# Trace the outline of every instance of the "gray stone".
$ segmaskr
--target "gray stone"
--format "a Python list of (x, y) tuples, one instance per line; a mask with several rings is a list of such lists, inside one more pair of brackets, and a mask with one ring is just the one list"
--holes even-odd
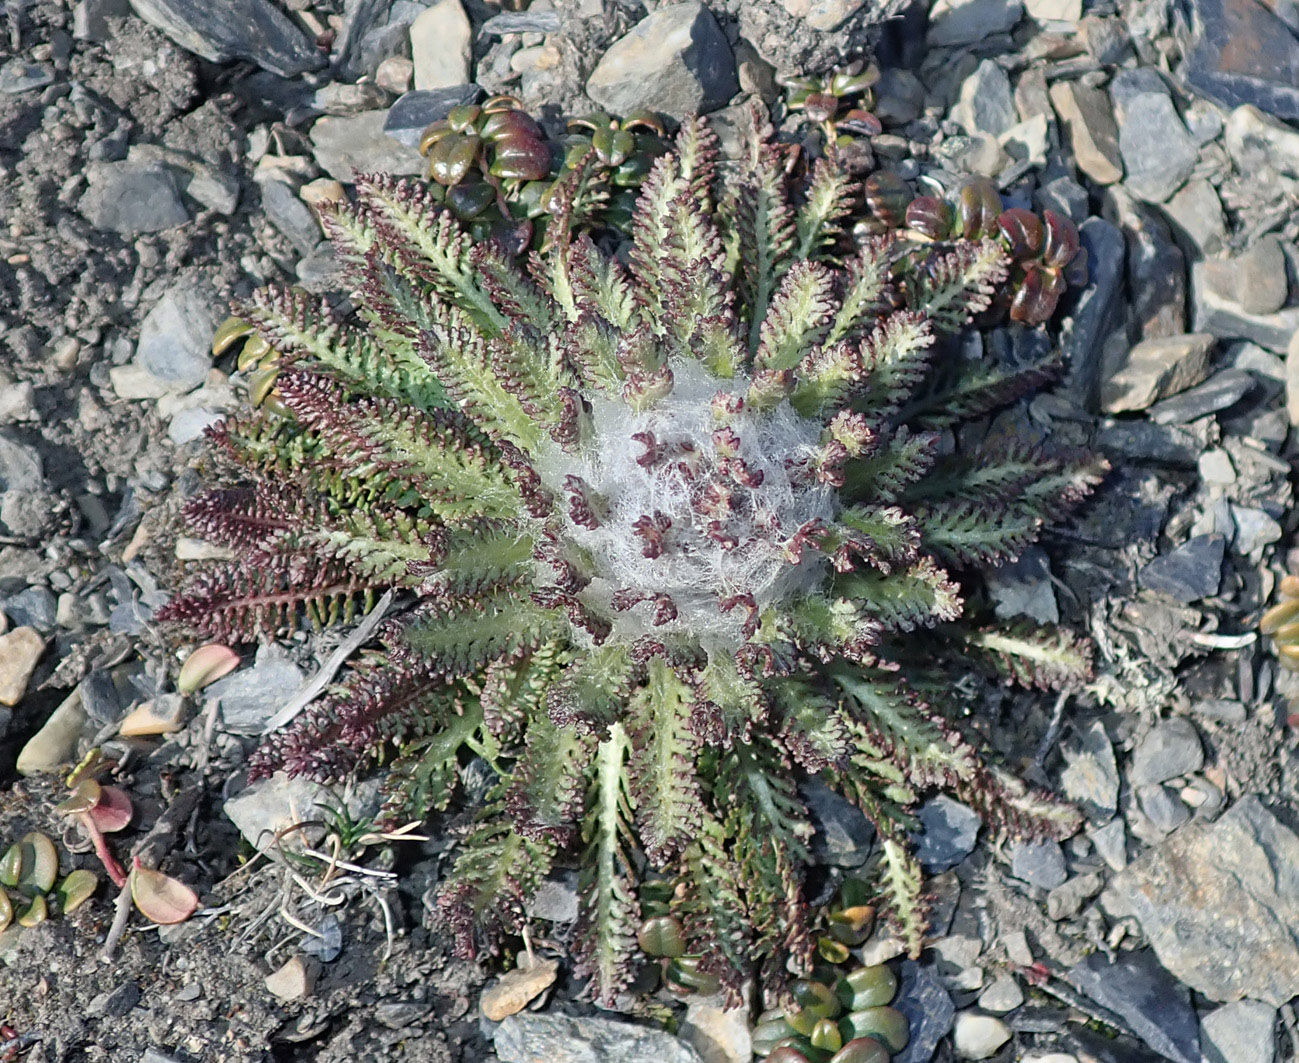
[(572, 871), (560, 871), (553, 873), (544, 880), (539, 888), (526, 903), (525, 908), (529, 916), (558, 923), (572, 923), (579, 917), (578, 874)]
[(1197, 146), (1186, 130), (1169, 96), (1162, 92), (1139, 92), (1128, 99), (1118, 108), (1119, 148), (1126, 172), (1125, 184), (1137, 197), (1153, 202), (1163, 202), (1181, 187), (1190, 176), (1198, 159)]
[(1099, 398), (1101, 378), (1101, 352), (1107, 338), (1122, 319), (1121, 300), (1123, 284), (1125, 243), (1120, 229), (1103, 219), (1092, 217), (1079, 227), (1082, 246), (1087, 249), (1090, 274), (1088, 286), (1080, 295), (1072, 319), (1072, 331), (1064, 341), (1069, 367), (1068, 383), (1084, 407), (1094, 411)]
[(260, 182), (262, 206), (269, 220), (286, 238), (301, 255), (308, 255), (324, 236), (315, 216), (307, 205), (299, 198), (290, 185), (283, 181), (271, 179)]
[(1100, 856), (1112, 870), (1119, 871), (1127, 866), (1126, 837), (1126, 827), (1122, 818), (1115, 818), (1102, 827), (1091, 829), (1088, 833)]
[(1198, 282), (1216, 299), (1230, 304), (1247, 314), (1264, 315), (1276, 312), (1285, 304), (1288, 293), (1286, 261), (1279, 238), (1274, 234), (1268, 234), (1255, 241), (1244, 253), (1228, 259), (1209, 259), (1203, 262), (1198, 272)]
[(313, 42), (270, 0), (221, 0), (220, 4), (199, 0), (131, 0), (132, 6), (139, 16), (160, 30), (183, 48), (213, 62), (226, 62), (238, 59), (250, 60), (270, 72), (288, 78), (317, 68), (324, 63)]
[(1157, 724), (1140, 740), (1133, 753), (1130, 771), (1133, 786), (1144, 786), (1163, 782), (1198, 771), (1204, 765), (1204, 752), (1198, 732), (1190, 720), (1181, 716), (1174, 716)]
[(150, 311), (142, 324), (134, 358), (135, 364), (169, 392), (186, 392), (202, 384), (212, 367), (211, 336), (217, 324), (213, 310), (217, 302), (211, 293), (192, 284), (183, 282), (166, 291)]
[(473, 30), (460, 0), (434, 0), (414, 20), (410, 27), (411, 55), (414, 65), (414, 85), (417, 90), (433, 90), (462, 85), (470, 81)]
[(1101, 449), (1126, 457), (1178, 466), (1195, 467), (1204, 443), (1189, 431), (1175, 427), (1157, 425), (1144, 421), (1125, 420), (1120, 422), (1104, 422), (1095, 439)]
[(1187, 424), (1209, 414), (1229, 409), (1255, 389), (1256, 381), (1252, 374), (1244, 370), (1229, 368), (1220, 371), (1203, 383), (1162, 401), (1150, 408), (1149, 415), (1152, 420), (1161, 424)]
[(1190, 818), (1190, 812), (1184, 803), (1167, 787), (1160, 785), (1138, 787), (1136, 795), (1142, 812), (1156, 829), (1164, 833), (1169, 833), (1180, 827)]
[(185, 188), (186, 193), (203, 206), (224, 215), (232, 214), (238, 205), (240, 190), (239, 181), (233, 176), (211, 168), (203, 167), (195, 171)]
[(1248, 996), (1280, 1007), (1299, 993), (1299, 873), (1299, 836), (1282, 824), (1252, 795), (1239, 801), (1216, 822), (1194, 821), (1145, 854), (1112, 880), (1104, 896), (1105, 908), (1116, 916), (1134, 915), (1163, 964), (1178, 978), (1213, 1001), (1228, 1002)]
[[(248, 842), (261, 851), (271, 850), (275, 835), (286, 828), (300, 823), (322, 821), (322, 806), (336, 807), (338, 803), (337, 793), (306, 778), (289, 778), (284, 772), (277, 772), (268, 778), (259, 780), (224, 802), (223, 811)], [(377, 782), (363, 784), (353, 790), (347, 802), (347, 811), (356, 818), (377, 813)], [(303, 842), (302, 831), (282, 836), (278, 845), (299, 846)], [(319, 838), (324, 830), (316, 829), (311, 840)]]
[(477, 85), (470, 83), (434, 90), (416, 90), (403, 94), (388, 110), (383, 129), (385, 134), (409, 148), (417, 148), (424, 130), (434, 122), (444, 119), (453, 107), (474, 102), (478, 99), (482, 91)]
[(1242, 172), (1250, 172), (1250, 167), (1266, 164), (1290, 176), (1299, 176), (1299, 132), (1274, 120), (1252, 105), (1246, 104), (1234, 109), (1229, 115), (1224, 128), (1224, 146)]
[(1218, 193), (1211, 183), (1202, 178), (1191, 178), (1163, 207), (1174, 224), (1174, 233), (1200, 257), (1217, 254), (1226, 246), (1227, 227)]
[(1070, 970), (1067, 977), (1086, 996), (1125, 1019), (1132, 1030), (1150, 1047), (1174, 1063), (1201, 1063), (1197, 1022), (1186, 988), (1175, 981), (1148, 950), (1120, 954), (1113, 962), (1100, 952), (1091, 954)]
[(1136, 201), (1119, 186), (1108, 191), (1109, 205), (1116, 215), (1113, 219), (1124, 232), (1127, 246), (1127, 281), (1132, 307), (1131, 313), (1143, 340), (1182, 335), (1185, 331), (1188, 289), (1185, 259), (1158, 209)]
[(1104, 412), (1117, 413), (1145, 409), (1154, 402), (1199, 383), (1206, 377), (1214, 337), (1206, 332), (1174, 336), (1166, 336), (1142, 341), (1128, 349), (1125, 356), (1112, 370), (1102, 389), (1101, 407)]
[(1023, 551), (1017, 560), (1005, 563), (987, 572), (985, 581), (997, 616), (1006, 619), (1023, 615), (1045, 625), (1059, 622), (1059, 613), (1047, 556), (1040, 547), (1029, 547)]
[(169, 421), (167, 431), (169, 439), (179, 447), (201, 437), (205, 431), (225, 418), (225, 412), (204, 407), (195, 407), (178, 411)]
[(1049, 841), (1017, 841), (1010, 846), (1011, 872), (1016, 878), (1043, 889), (1050, 890), (1062, 885), (1067, 879), (1067, 870), (1063, 852), (1058, 842)]
[(5, 599), (0, 608), (14, 627), (29, 626), (48, 634), (55, 626), (56, 621), (57, 599), (47, 587), (37, 586), (27, 588), (17, 594)]
[(1234, 505), (1231, 506), (1232, 518), (1237, 532), (1232, 547), (1237, 554), (1247, 557), (1261, 551), (1263, 547), (1279, 541), (1284, 533), (1280, 523), (1262, 509)]
[(42, 460), (36, 449), (0, 434), (0, 493), (39, 493), (46, 489)]
[(1035, 202), (1039, 209), (1049, 209), (1080, 224), (1090, 215), (1089, 197), (1086, 189), (1070, 177), (1065, 176), (1057, 178), (1038, 188), (1034, 195)]
[(983, 134), (999, 137), (1016, 124), (1016, 110), (1009, 79), (1004, 69), (993, 60), (984, 60), (962, 83), (957, 102), (951, 112), (952, 119), (970, 135)]
[(312, 102), (314, 107), (325, 114), (338, 115), (352, 115), (384, 106), (388, 98), (387, 94), (373, 82), (365, 81), (356, 83), (330, 82), (315, 91)]
[(338, 181), (351, 184), (357, 172), (383, 172), (400, 175), (414, 175), (424, 173), (425, 161), (416, 148), (398, 142), (384, 133), (387, 111), (377, 110), (354, 116), (326, 116), (317, 121), (311, 131), (313, 152), (319, 165)]
[(1073, 159), (1079, 168), (1096, 183), (1106, 185), (1115, 183), (1123, 177), (1123, 168), (1118, 142), (1118, 131), (1110, 101), (1102, 90), (1078, 82), (1061, 80), (1054, 83), (1050, 90), (1051, 103), (1068, 133), (1073, 150)]
[(324, 294), (337, 288), (341, 279), (341, 269), (334, 246), (327, 241), (321, 241), (313, 251), (299, 262), (295, 271), (300, 283), (306, 290), (315, 294)]
[(1299, 328), (1299, 307), (1286, 307), (1273, 313), (1255, 314), (1246, 310), (1233, 299), (1224, 297), (1206, 280), (1205, 269), (1210, 263), (1201, 261), (1192, 266), (1192, 287), (1194, 307), (1194, 327), (1196, 331), (1209, 332), (1219, 337), (1248, 340), (1274, 352), (1285, 352), (1292, 336)]
[(790, 14), (800, 18), (812, 29), (827, 32), (834, 30), (859, 11), (865, 4), (865, 0), (782, 0), (783, 6)]
[(1190, 88), (1228, 107), (1251, 103), (1285, 119), (1299, 119), (1299, 39), (1281, 17), (1282, 6), (1260, 3), (1255, 0), (1192, 0), (1187, 6), (1190, 25), (1183, 47), (1184, 62), (1180, 72)]
[(951, 1031), (955, 1017), (955, 1008), (950, 995), (944, 987), (932, 963), (922, 965), (910, 959), (902, 963), (899, 989), (892, 1006), (902, 1013), (909, 1023), (910, 1039), (904, 1050), (893, 1056), (893, 1063), (929, 1063), (939, 1043)]
[(1131, 39), (1125, 21), (1119, 17), (1101, 17), (1090, 13), (1080, 20), (1078, 28), (1089, 52), (1099, 62), (1108, 66), (1117, 66), (1132, 53)]
[(1201, 1044), (1204, 1054), (1204, 1063), (1273, 1063), (1276, 1059), (1276, 1040), (1277, 1008), (1269, 1004), (1253, 1000), (1241, 1000), (1215, 1009), (1201, 1019)]
[(945, 870), (961, 862), (973, 850), (981, 824), (979, 817), (967, 806), (943, 795), (927, 800), (917, 813), (919, 823), (916, 856), (926, 871), (932, 874)]
[(76, 39), (100, 42), (107, 40), (110, 34), (108, 19), (130, 15), (130, 0), (77, 0), (73, 13), (73, 34)]
[(987, 1011), (1002, 1014), (1012, 1011), (1024, 1002), (1024, 993), (1015, 977), (1007, 973), (1000, 973), (982, 992), (978, 998), (978, 1005)]
[(931, 46), (949, 46), (975, 43), (991, 35), (1009, 32), (1018, 22), (1024, 9), (1020, 0), (937, 0), (930, 9), (926, 41)]
[(1061, 751), (1066, 763), (1059, 782), (1066, 796), (1090, 814), (1100, 817), (1112, 816), (1118, 808), (1120, 778), (1112, 745), (1102, 723), (1098, 719), (1061, 744)]
[(903, 68), (887, 67), (881, 73), (880, 79), (874, 87), (876, 102), (872, 112), (886, 125), (903, 125), (917, 118), (923, 111), (925, 92), (923, 82), (912, 72)]
[(610, 1019), (534, 1013), (521, 1013), (506, 1017), (495, 1031), (494, 1042), (496, 1053), (502, 1063), (536, 1063), (543, 1060), (547, 1063), (645, 1063), (648, 1059), (660, 1063), (702, 1063), (694, 1048), (665, 1032), (654, 1028)]
[(1078, 914), (1085, 902), (1100, 892), (1105, 882), (1099, 873), (1090, 873), (1072, 878), (1048, 892), (1046, 903), (1048, 917), (1057, 921), (1073, 917)]
[(0, 67), (0, 93), (16, 94), (44, 87), (52, 83), (54, 79), (52, 68), (44, 64), (30, 63), (16, 56)]
[(267, 721), (302, 687), (303, 675), (300, 669), (273, 647), (263, 646), (258, 650), (254, 667), (237, 671), (220, 680), (204, 691), (205, 700), (219, 699), (221, 703), (220, 718), (224, 731), (245, 734), (260, 734)]
[(1218, 593), (1222, 577), (1221, 568), (1225, 550), (1225, 537), (1219, 534), (1198, 535), (1166, 554), (1156, 558), (1140, 570), (1138, 581), (1143, 588), (1167, 595), (1185, 605)]
[(625, 114), (644, 109), (662, 112), (678, 119), (693, 113), (704, 114), (724, 107), (739, 89), (733, 53), (714, 17), (701, 3), (689, 2), (658, 8), (617, 41), (603, 55), (585, 86), (592, 99), (612, 113)]
[(94, 228), (115, 232), (127, 237), (169, 229), (184, 224), (190, 220), (170, 171), (156, 162), (124, 161), (93, 163), (87, 168), (88, 187), (78, 203), (78, 209)]
[(875, 831), (861, 810), (816, 778), (810, 778), (799, 786), (800, 793), (807, 805), (816, 829), (812, 841), (813, 853), (822, 861), (837, 867), (852, 868), (859, 867), (867, 860), (873, 848)]

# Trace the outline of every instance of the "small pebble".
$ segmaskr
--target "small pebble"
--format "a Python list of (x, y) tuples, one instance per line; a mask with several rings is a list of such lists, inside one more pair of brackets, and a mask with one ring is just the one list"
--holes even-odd
[(304, 999), (312, 995), (319, 970), (318, 964), (301, 956), (295, 956), (274, 972), (266, 976), (265, 981), (266, 988), (275, 996), (286, 1002)]
[(953, 1034), (953, 1041), (957, 1055), (962, 1059), (979, 1060), (990, 1058), (1011, 1038), (1012, 1032), (1004, 1022), (995, 1017), (964, 1011), (957, 1016)]
[(552, 960), (538, 960), (528, 967), (522, 966), (503, 975), (497, 982), (482, 993), (480, 1007), (483, 1014), (490, 1021), (499, 1022), (508, 1016), (519, 1012), (554, 983), (559, 965)]

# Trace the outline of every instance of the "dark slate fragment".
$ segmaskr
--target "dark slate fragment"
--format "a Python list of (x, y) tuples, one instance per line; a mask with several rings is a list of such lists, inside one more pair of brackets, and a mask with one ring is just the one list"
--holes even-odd
[(1141, 570), (1138, 581), (1142, 587), (1167, 595), (1184, 604), (1189, 604), (1217, 593), (1221, 584), (1221, 568), (1225, 550), (1225, 539), (1221, 534), (1197, 536), (1168, 553), (1156, 558)]
[(333, 55), (336, 73), (339, 80), (350, 80), (368, 71), (360, 65), (362, 43), (368, 34), (382, 27), (389, 16), (392, 0), (346, 0), (344, 8), (343, 28), (335, 43)]
[(1254, 375), (1243, 369), (1224, 369), (1203, 383), (1155, 404), (1148, 412), (1151, 419), (1160, 424), (1184, 424), (1206, 415), (1230, 408), (1247, 395), (1256, 386)]
[(1182, 76), (1190, 88), (1228, 108), (1249, 104), (1285, 119), (1299, 119), (1299, 39), (1274, 11), (1256, 0), (1188, 0), (1190, 33), (1184, 33)]
[(1152, 424), (1147, 421), (1124, 420), (1103, 424), (1096, 436), (1096, 445), (1107, 454), (1183, 467), (1195, 467), (1204, 448), (1200, 440), (1189, 432), (1175, 427)]
[(1087, 251), (1090, 274), (1088, 285), (1079, 299), (1072, 316), (1073, 329), (1065, 346), (1068, 385), (1084, 408), (1093, 411), (1098, 409), (1101, 369), (1101, 350), (1105, 339), (1121, 321), (1119, 301), (1122, 293), (1125, 256), (1125, 242), (1122, 232), (1114, 225), (1100, 218), (1090, 218), (1079, 229), (1082, 245)]
[(501, 36), (512, 33), (534, 32), (547, 33), (557, 32), (563, 28), (563, 20), (559, 13), (552, 11), (520, 11), (518, 12), (503, 12), (488, 19), (483, 23), (480, 32), (483, 36)]
[(821, 862), (844, 868), (859, 868), (870, 855), (874, 842), (874, 828), (859, 809), (818, 779), (810, 778), (800, 786), (800, 794), (807, 805), (816, 829), (812, 842), (813, 853)]
[(430, 90), (412, 90), (400, 97), (389, 110), (384, 125), (384, 134), (409, 147), (417, 147), (423, 132), (429, 125), (446, 117), (450, 110), (457, 106), (476, 102), (483, 91), (478, 85), (470, 83), (462, 85)]
[(900, 986), (892, 1005), (906, 1017), (910, 1031), (910, 1039), (905, 1050), (893, 1057), (893, 1063), (929, 1063), (941, 1041), (953, 1027), (955, 1013), (955, 1006), (931, 964), (921, 964), (911, 960), (902, 963)]
[(313, 43), (271, 0), (131, 0), (135, 12), (183, 48), (213, 62), (224, 62), (241, 59), (252, 61), (264, 69), (285, 77), (292, 77), (322, 66), (324, 60)]
[(916, 856), (926, 871), (932, 874), (946, 870), (961, 862), (974, 848), (981, 822), (977, 814), (967, 806), (950, 798), (939, 796), (926, 801), (917, 814), (920, 826), (916, 836)]
[(1149, 949), (1121, 954), (1113, 963), (1101, 952), (1091, 954), (1069, 971), (1068, 979), (1078, 990), (1103, 1007), (1119, 1015), (1146, 1044), (1174, 1063), (1201, 1063), (1197, 1017), (1191, 1005), (1188, 990), (1163, 968)]

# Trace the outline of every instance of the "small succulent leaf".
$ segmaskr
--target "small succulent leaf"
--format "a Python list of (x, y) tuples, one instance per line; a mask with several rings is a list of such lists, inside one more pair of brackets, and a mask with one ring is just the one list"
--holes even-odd
[(181, 694), (190, 695), (209, 685), (238, 668), (241, 663), (240, 655), (227, 646), (212, 642), (193, 651), (182, 665), (177, 681), (177, 688)]
[(152, 922), (162, 925), (168, 925), (183, 922), (193, 914), (199, 904), (197, 894), (188, 886), (176, 879), (161, 872), (144, 867), (136, 858), (130, 873), (130, 884), (132, 900), (138, 910)]
[(16, 884), (18, 888), (29, 895), (46, 894), (52, 889), (58, 876), (59, 859), (57, 850), (52, 840), (42, 832), (30, 832), (19, 841), (23, 851), (20, 876)]
[[(59, 908), (64, 915), (71, 914), (92, 897), (98, 887), (99, 879), (94, 873), (86, 869), (78, 869), (73, 871), (60, 883), (58, 888)], [(3, 924), (3, 912), (0, 912), (0, 924)]]
[(101, 832), (112, 833), (122, 830), (129, 824), (133, 815), (133, 805), (127, 793), (117, 786), (106, 785), (101, 788), (97, 803), (86, 811)]

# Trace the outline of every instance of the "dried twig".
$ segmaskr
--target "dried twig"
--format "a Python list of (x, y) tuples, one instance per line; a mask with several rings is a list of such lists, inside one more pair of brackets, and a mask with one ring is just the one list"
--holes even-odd
[(113, 922), (99, 955), (101, 962), (111, 963), (118, 944), (126, 929), (131, 909), (131, 892), (129, 882), (122, 886), (115, 902), (115, 914)]

